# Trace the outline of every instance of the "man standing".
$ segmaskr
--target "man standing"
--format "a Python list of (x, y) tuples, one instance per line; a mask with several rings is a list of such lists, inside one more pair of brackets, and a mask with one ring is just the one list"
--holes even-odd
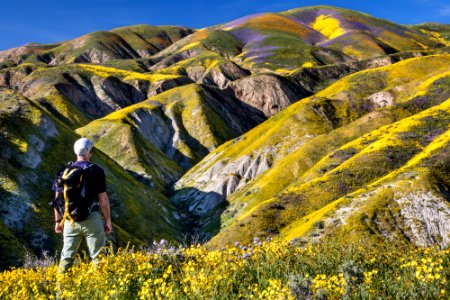
[[(63, 233), (63, 247), (61, 255), (60, 270), (63, 272), (72, 266), (80, 245), (83, 238), (85, 238), (91, 259), (95, 262), (105, 245), (105, 232), (108, 233), (112, 232), (112, 226), (110, 214), (110, 206), (108, 197), (106, 191), (106, 182), (104, 172), (102, 168), (90, 162), (93, 152), (93, 144), (88, 138), (81, 138), (74, 143), (74, 151), (77, 156), (77, 161), (69, 164), (58, 172), (57, 176), (52, 188), (55, 192), (54, 209), (55, 222), (55, 233)], [(101, 214), (106, 222), (102, 221)]]

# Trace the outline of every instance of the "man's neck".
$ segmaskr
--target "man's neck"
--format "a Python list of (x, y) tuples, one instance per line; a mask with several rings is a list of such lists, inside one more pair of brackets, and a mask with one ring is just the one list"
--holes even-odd
[(77, 156), (77, 162), (89, 162), (89, 158), (87, 157)]

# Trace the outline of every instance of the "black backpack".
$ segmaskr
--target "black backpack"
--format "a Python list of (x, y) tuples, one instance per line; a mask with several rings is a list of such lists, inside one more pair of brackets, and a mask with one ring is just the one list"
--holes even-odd
[(72, 222), (75, 221), (82, 221), (86, 219), (90, 213), (92, 209), (96, 204), (94, 195), (88, 193), (87, 186), (87, 180), (90, 169), (93, 165), (91, 162), (82, 167), (76, 166), (70, 162), (62, 169), (58, 173), (56, 181), (56, 185), (58, 193), (58, 197), (55, 201), (55, 206), (58, 211), (63, 217), (61, 223), (68, 219)]

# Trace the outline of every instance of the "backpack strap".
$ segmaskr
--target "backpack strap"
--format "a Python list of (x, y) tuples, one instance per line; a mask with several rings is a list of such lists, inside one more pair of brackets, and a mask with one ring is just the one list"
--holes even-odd
[[(72, 226), (74, 226), (74, 219), (70, 216), (69, 211), (69, 200), (67, 196), (67, 186), (68, 185), (64, 184), (63, 191), (63, 196), (65, 204), (64, 214), (61, 220), (60, 224), (64, 224), (65, 220), (69, 219)], [(73, 164), (73, 162), (69, 162), (65, 168), (61, 176), (62, 180), (69, 178), (70, 176), (76, 169), (70, 169), (70, 168)]]
[(87, 170), (93, 166), (94, 166), (94, 164), (89, 162), (83, 167), (83, 170)]
[[(89, 213), (93, 211), (93, 209), (99, 209), (97, 210), (101, 209), (99, 207), (98, 201), (97, 201), (94, 199), (93, 199), (91, 204), (88, 209), (89, 211)], [(89, 162), (84, 166), (83, 170), (87, 170), (94, 166), (94, 164)]]

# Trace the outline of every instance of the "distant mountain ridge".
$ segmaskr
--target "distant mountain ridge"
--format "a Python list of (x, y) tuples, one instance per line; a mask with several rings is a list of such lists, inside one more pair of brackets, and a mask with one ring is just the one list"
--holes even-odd
[(51, 196), (50, 185), (55, 172), (72, 157), (72, 145), (78, 136), (87, 136), (96, 142), (95, 161), (107, 170), (115, 231), (114, 244), (145, 244), (161, 238), (182, 242), (195, 235), (218, 247), (238, 240), (244, 242), (255, 236), (309, 241), (339, 233), (345, 238), (356, 239), (360, 236), (411, 241), (418, 244), (449, 245), (449, 190), (448, 101), (450, 97), (449, 66), (449, 24), (400, 25), (350, 10), (325, 6), (313, 6), (276, 13), (258, 14), (199, 30), (184, 27), (138, 25), (91, 33), (75, 39), (52, 45), (31, 44), (0, 52), (0, 237), (1, 267), (20, 264), (25, 250), (38, 254), (60, 248), (60, 241), (52, 231)]

